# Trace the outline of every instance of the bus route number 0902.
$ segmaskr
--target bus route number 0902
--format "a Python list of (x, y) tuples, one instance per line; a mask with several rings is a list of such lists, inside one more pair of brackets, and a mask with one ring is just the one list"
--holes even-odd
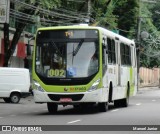
[(48, 77), (65, 77), (65, 71), (61, 69), (62, 70), (55, 69), (52, 69), (48, 70)]

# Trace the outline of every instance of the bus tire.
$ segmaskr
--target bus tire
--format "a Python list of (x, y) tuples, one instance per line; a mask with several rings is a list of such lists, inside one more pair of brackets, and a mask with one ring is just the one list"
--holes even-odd
[(128, 107), (129, 103), (129, 97), (130, 91), (129, 93), (130, 89), (129, 91), (129, 86), (128, 84), (127, 95), (126, 93), (126, 98), (118, 100), (115, 100), (114, 102), (114, 106), (117, 107)]
[(115, 108), (120, 107), (120, 100), (114, 100), (114, 106), (117, 107)]
[(129, 103), (129, 90), (128, 88), (126, 98), (122, 99), (121, 100), (121, 107), (128, 107)]
[(98, 108), (100, 112), (106, 112), (108, 109), (108, 102), (100, 102), (102, 103), (98, 103)]
[(54, 103), (47, 103), (48, 112), (52, 114), (56, 113), (58, 109), (58, 105)]

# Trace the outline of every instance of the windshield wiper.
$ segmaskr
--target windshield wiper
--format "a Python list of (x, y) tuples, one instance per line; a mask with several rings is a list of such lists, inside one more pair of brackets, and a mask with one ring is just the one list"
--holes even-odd
[(51, 41), (50, 43), (51, 43), (58, 53), (58, 56), (59, 54), (62, 58), (62, 55), (59, 49), (56, 45), (55, 42)]
[(73, 52), (73, 57), (74, 55), (75, 57), (78, 52), (84, 41), (84, 39), (81, 39), (78, 45), (74, 51)]

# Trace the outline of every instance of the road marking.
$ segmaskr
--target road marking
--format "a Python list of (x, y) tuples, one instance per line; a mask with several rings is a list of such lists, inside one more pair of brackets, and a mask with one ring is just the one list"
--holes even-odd
[(140, 103), (135, 104), (138, 106), (143, 105)]
[(116, 110), (112, 110), (111, 112), (115, 112), (119, 110), (120, 109), (114, 109)]
[(157, 100), (152, 100), (154, 102)]
[(76, 120), (74, 121), (69, 122), (66, 124), (70, 124), (75, 123), (80, 121), (82, 120)]

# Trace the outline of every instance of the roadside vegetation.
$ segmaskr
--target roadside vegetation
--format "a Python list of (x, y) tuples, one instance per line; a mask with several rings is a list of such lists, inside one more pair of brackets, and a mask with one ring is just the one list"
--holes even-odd
[(53, 26), (64, 25), (70, 25), (89, 22), (88, 23), (93, 26), (101, 26), (118, 33), (124, 36), (135, 40), (136, 43), (137, 39), (138, 19), (141, 19), (141, 31), (145, 31), (149, 33), (149, 37), (146, 39), (141, 41), (140, 47), (138, 49), (140, 52), (140, 66), (151, 68), (160, 66), (160, 25), (159, 27), (160, 19), (160, 2), (155, 0), (156, 3), (143, 2), (142, 0), (77, 0), (18, 0), (11, 0), (10, 13), (10, 21), (14, 22), (16, 30), (13, 37), (11, 45), (9, 45), (9, 25), (5, 24), (4, 28), (6, 37), (4, 41), (5, 43), (5, 61), (4, 66), (8, 66), (8, 62), (10, 58), (14, 51), (15, 47), (22, 32), (28, 27), (33, 27), (36, 29), (39, 27)]

